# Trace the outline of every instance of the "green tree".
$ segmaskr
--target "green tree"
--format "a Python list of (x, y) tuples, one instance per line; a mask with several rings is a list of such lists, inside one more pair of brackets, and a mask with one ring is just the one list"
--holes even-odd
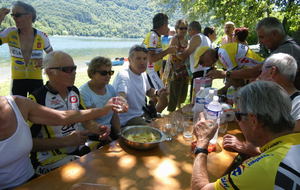
[(200, 19), (202, 24), (209, 25), (214, 25), (223, 26), (224, 23), (229, 20), (233, 22), (238, 26), (244, 26), (250, 29), (250, 34), (248, 41), (254, 43), (256, 42), (256, 38), (253, 32), (255, 28), (256, 23), (261, 19), (265, 17), (272, 16), (276, 17), (283, 21), (283, 23), (288, 34), (295, 36), (300, 29), (300, 0), (232, 0), (155, 0), (160, 4), (166, 4), (173, 8), (180, 7), (184, 13), (188, 15), (189, 20), (193, 20)]

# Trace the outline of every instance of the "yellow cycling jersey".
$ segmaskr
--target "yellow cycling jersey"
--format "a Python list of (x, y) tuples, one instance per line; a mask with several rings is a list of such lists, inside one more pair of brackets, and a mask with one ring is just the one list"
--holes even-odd
[(254, 52), (246, 45), (238, 43), (230, 43), (228, 44), (222, 45), (218, 50), (219, 63), (221, 63), (222, 67), (226, 69), (226, 70), (230, 70), (244, 67), (245, 66), (254, 66), (263, 63), (264, 59)]
[(263, 153), (258, 156), (249, 159), (243, 162), (243, 164), (238, 167), (229, 174), (219, 179), (215, 182), (214, 186), (216, 190), (233, 189), (249, 190), (258, 189), (262, 189), (266, 190), (273, 189), (296, 189), (300, 187), (300, 164), (299, 160), (300, 144), (300, 133), (295, 133), (283, 136), (282, 136), (273, 140), (262, 147), (261, 150)]
[[(162, 46), (161, 37), (158, 33), (153, 30), (151, 32), (147, 33), (145, 39), (144, 37), (143, 45), (150, 51), (155, 51), (155, 53), (159, 53), (159, 52), (163, 51)], [(161, 59), (154, 63), (154, 69), (155, 71), (159, 71), (162, 65), (162, 61), (164, 61)]]
[(6, 29), (0, 33), (0, 45), (7, 43), (9, 47), (11, 57), (11, 61), (12, 79), (42, 79), (42, 75), (41, 68), (36, 68), (36, 62), (41, 59), (43, 59), (43, 51), (48, 52), (52, 49), (48, 38), (46, 34), (38, 30), (34, 29), (34, 40), (31, 57), (30, 62), (26, 64), (22, 54), (20, 41), (19, 36), (19, 31), (16, 27), (12, 27)]

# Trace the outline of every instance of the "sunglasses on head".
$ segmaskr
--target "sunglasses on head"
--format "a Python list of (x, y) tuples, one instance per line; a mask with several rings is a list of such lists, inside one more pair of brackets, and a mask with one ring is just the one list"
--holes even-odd
[(78, 66), (65, 66), (61, 67), (53, 67), (48, 69), (54, 69), (62, 71), (66, 73), (73, 73), (71, 72), (76, 71), (77, 67)]
[(189, 28), (185, 27), (180, 27), (177, 29), (182, 30), (187, 30)]
[(97, 71), (96, 72), (103, 76), (110, 75), (111, 77), (114, 73), (114, 71), (113, 70), (109, 71), (99, 71), (101, 70)]
[(20, 17), (24, 15), (27, 15), (29, 13), (14, 13), (16, 14), (11, 14), (12, 17), (16, 17), (16, 18)]
[(235, 112), (235, 117), (237, 121), (241, 121), (242, 120), (242, 116), (246, 116), (249, 114), (247, 113)]

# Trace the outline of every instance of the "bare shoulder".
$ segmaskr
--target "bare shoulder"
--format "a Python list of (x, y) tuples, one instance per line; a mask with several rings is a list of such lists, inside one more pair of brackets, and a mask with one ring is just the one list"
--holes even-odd
[(13, 98), (19, 109), (23, 116), (26, 121), (27, 119), (28, 113), (29, 111), (32, 107), (33, 102), (29, 98), (20, 96), (13, 96)]

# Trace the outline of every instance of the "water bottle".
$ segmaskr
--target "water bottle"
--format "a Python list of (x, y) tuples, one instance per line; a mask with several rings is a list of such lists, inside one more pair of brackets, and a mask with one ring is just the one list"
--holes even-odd
[(193, 112), (193, 122), (194, 124), (198, 121), (199, 117), (199, 113), (203, 111), (204, 110), (205, 94), (205, 89), (204, 87), (200, 87), (200, 89), (197, 94), (196, 96), (195, 103), (192, 110)]
[[(206, 120), (212, 120), (215, 125), (219, 125), (220, 121), (220, 117), (222, 110), (222, 106), (219, 102), (219, 97), (217, 96), (213, 96), (213, 100), (207, 105), (206, 110)], [(218, 130), (217, 130), (214, 136), (210, 141), (210, 144), (215, 145), (217, 141), (218, 134)]]
[(205, 114), (207, 111), (207, 107), (209, 103), (213, 100), (214, 94), (215, 93), (213, 89), (209, 89), (208, 93), (205, 97), (204, 104), (204, 110)]

